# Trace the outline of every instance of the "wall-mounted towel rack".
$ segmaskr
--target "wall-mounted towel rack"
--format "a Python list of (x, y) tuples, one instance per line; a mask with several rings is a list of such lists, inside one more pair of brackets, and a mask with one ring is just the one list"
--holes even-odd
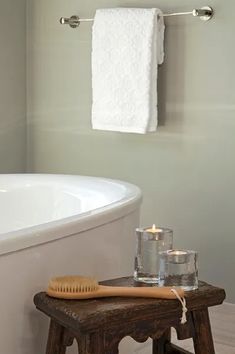
[[(163, 17), (177, 16), (186, 15), (193, 15), (194, 17), (198, 17), (203, 21), (207, 21), (209, 20), (213, 17), (214, 11), (210, 6), (205, 6), (199, 9), (193, 9), (192, 11), (184, 12), (179, 12), (173, 13), (163, 14)], [(82, 22), (91, 22), (95, 19), (80, 19), (78, 15), (74, 15), (69, 18), (62, 17), (60, 20), (60, 23), (70, 25), (71, 28), (77, 28), (80, 24)]]

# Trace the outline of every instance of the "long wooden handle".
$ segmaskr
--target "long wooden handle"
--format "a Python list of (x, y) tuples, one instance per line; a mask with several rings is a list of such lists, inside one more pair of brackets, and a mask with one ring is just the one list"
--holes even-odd
[[(109, 296), (109, 297), (113, 296), (134, 297), (156, 298), (169, 299), (175, 299), (176, 297), (174, 293), (172, 292), (170, 287), (122, 287), (102, 286), (100, 285), (98, 290), (96, 292), (99, 297), (102, 296)], [(184, 297), (184, 290), (179, 288), (176, 288), (177, 291), (180, 297)]]
[[(113, 297), (117, 296), (124, 297), (134, 297), (151, 298), (172, 299), (176, 299), (176, 295), (172, 292), (170, 287), (119, 287), (105, 286), (99, 285), (98, 290), (93, 291), (89, 292), (62, 292), (54, 291), (50, 289), (46, 290), (48, 295), (56, 298), (69, 299), (85, 299), (105, 297)], [(179, 288), (175, 288), (177, 291), (180, 297), (184, 297), (184, 290)]]

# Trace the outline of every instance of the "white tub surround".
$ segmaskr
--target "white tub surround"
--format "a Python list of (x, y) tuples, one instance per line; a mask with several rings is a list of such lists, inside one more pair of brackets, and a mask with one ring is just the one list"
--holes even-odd
[[(124, 182), (93, 177), (62, 175), (18, 174), (20, 175), (0, 175), (0, 213), (1, 217), (0, 246), (0, 277), (5, 280), (0, 293), (0, 303), (5, 305), (1, 310), (0, 352), (6, 354), (21, 354), (44, 353), (47, 335), (48, 323), (47, 319), (35, 310), (32, 299), (35, 293), (45, 289), (50, 278), (57, 275), (75, 274), (90, 275), (100, 280), (107, 278), (132, 274), (134, 266), (135, 238), (135, 229), (139, 223), (139, 211), (141, 200), (141, 193), (138, 187)], [(76, 348), (71, 348), (69, 354), (77, 353)]]

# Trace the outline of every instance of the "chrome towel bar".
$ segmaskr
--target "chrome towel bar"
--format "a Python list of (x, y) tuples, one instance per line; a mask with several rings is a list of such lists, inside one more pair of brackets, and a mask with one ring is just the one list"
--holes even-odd
[[(194, 17), (198, 17), (203, 21), (207, 21), (211, 19), (213, 17), (214, 11), (210, 6), (205, 6), (199, 9), (193, 9), (192, 11), (184, 12), (179, 12), (173, 13), (163, 14), (163, 17), (177, 16), (188, 15), (193, 15)], [(74, 15), (69, 18), (62, 17), (60, 20), (60, 23), (69, 25), (72, 28), (77, 28), (80, 24), (82, 22), (91, 22), (95, 19), (80, 19), (78, 15)]]

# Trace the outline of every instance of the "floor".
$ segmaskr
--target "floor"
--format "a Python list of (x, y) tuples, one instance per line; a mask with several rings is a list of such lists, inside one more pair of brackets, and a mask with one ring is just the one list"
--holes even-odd
[[(223, 305), (216, 307), (210, 308), (210, 316), (216, 354), (235, 354), (235, 305), (233, 304), (224, 303)], [(190, 351), (194, 353), (193, 349), (192, 340), (181, 341), (177, 341), (173, 331), (173, 342)]]

